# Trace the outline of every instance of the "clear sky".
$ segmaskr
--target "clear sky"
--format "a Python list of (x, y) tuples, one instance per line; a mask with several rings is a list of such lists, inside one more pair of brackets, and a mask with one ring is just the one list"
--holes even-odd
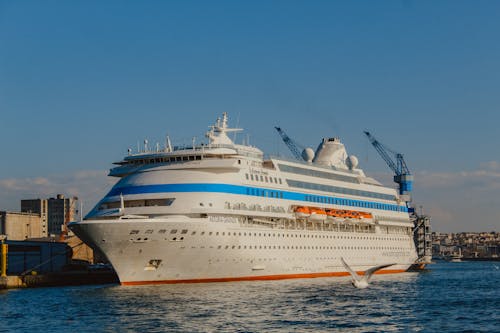
[(201, 141), (207, 128), (224, 110), (229, 113), (232, 124), (244, 127), (252, 143), (269, 153), (288, 154), (272, 126), (280, 125), (297, 141), (315, 148), (323, 136), (340, 136), (351, 154), (357, 155), (365, 172), (392, 186), (389, 170), (361, 132), (368, 129), (382, 142), (404, 155), (415, 178), (414, 202), (432, 216), (434, 230), (445, 232), (500, 230), (500, 1), (67, 1), (0, 1), (0, 210), (20, 210), (20, 198), (43, 197), (61, 193), (82, 197), (87, 211), (108, 190), (114, 180), (105, 178), (107, 170), (140, 140), (163, 141), (167, 132), (175, 143), (189, 143), (194, 135)]

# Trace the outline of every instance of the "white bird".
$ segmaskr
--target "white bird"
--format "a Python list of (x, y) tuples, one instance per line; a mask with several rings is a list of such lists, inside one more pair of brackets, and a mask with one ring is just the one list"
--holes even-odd
[(341, 256), (341, 260), (344, 266), (351, 275), (352, 279), (352, 283), (356, 288), (363, 289), (368, 287), (371, 276), (377, 271), (386, 267), (388, 267), (396, 264), (388, 264), (376, 266), (372, 267), (365, 271), (363, 276), (359, 276), (345, 261)]

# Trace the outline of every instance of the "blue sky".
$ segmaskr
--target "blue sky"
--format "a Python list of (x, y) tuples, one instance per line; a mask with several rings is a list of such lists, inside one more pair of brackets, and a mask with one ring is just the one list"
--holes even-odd
[(162, 141), (168, 132), (175, 143), (187, 143), (196, 135), (200, 141), (209, 124), (224, 111), (229, 112), (232, 122), (246, 129), (252, 143), (269, 153), (288, 153), (272, 127), (278, 124), (301, 144), (316, 147), (322, 136), (340, 136), (351, 153), (359, 157), (361, 167), (368, 173), (390, 184), (389, 170), (361, 132), (368, 129), (381, 141), (404, 154), (415, 179), (414, 201), (433, 217), (434, 230), (442, 231), (500, 230), (500, 162), (498, 129), (500, 121), (500, 3), (496, 1), (93, 1), (0, 1), (0, 150), (0, 209), (18, 210), (20, 198), (60, 193), (80, 195), (88, 210), (114, 181), (105, 177), (107, 169), (140, 140)]

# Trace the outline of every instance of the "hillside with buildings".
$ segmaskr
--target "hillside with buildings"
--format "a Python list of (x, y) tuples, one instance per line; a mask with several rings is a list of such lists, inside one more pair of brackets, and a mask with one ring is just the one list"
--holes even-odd
[(438, 259), (441, 258), (445, 259), (454, 254), (460, 254), (462, 259), (491, 260), (499, 260), (500, 252), (500, 232), (491, 231), (493, 232), (481, 232), (473, 233), (469, 232), (457, 233), (432, 233), (433, 257)]

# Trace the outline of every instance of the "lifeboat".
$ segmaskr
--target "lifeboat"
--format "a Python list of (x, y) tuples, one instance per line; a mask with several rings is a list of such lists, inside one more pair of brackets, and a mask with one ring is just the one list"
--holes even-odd
[(343, 214), (341, 210), (331, 209), (327, 210), (326, 211), (327, 219), (329, 220), (338, 221), (340, 221), (339, 222), (344, 220), (343, 218)]
[(341, 217), (341, 215), (342, 215), (340, 210), (330, 209), (326, 211), (326, 213), (328, 217)]
[(359, 212), (355, 211), (350, 211), (349, 213), (349, 217), (352, 219), (360, 219), (360, 215)]
[(309, 217), (311, 215), (311, 211), (310, 211), (309, 207), (298, 207), (295, 209), (295, 213), (297, 217), (302, 218)]
[(360, 218), (365, 219), (369, 219), (373, 218), (372, 214), (367, 212), (359, 212), (360, 216)]
[(317, 208), (310, 208), (310, 211), (311, 213), (309, 217), (310, 220), (324, 221), (327, 217), (325, 210)]

